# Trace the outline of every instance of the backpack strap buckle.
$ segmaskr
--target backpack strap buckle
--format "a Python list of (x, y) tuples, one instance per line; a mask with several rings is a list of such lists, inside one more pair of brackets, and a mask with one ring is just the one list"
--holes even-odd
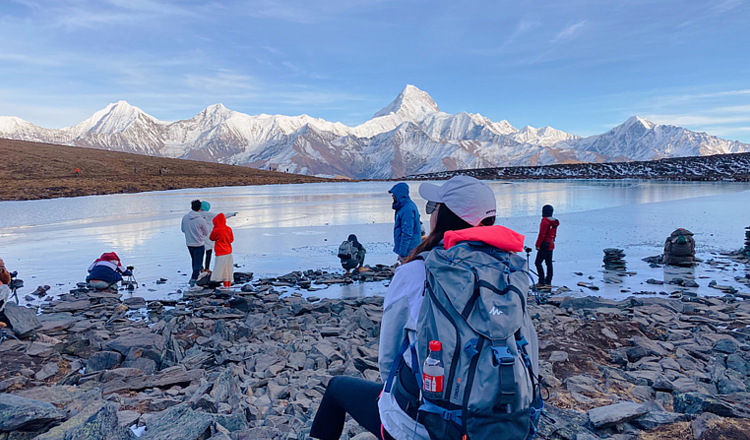
[(515, 364), (515, 358), (510, 352), (507, 346), (503, 345), (501, 346), (492, 346), (491, 348), (493, 352), (494, 357), (497, 363), (501, 366), (507, 366)]

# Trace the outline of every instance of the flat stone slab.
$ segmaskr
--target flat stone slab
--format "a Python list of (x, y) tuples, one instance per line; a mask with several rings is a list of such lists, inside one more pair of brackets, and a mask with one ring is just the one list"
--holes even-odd
[(647, 407), (643, 405), (631, 402), (624, 402), (592, 409), (588, 411), (589, 418), (593, 426), (597, 429), (611, 427), (621, 423), (627, 422), (647, 414), (649, 411)]
[(191, 382), (204, 376), (204, 369), (183, 371), (180, 367), (173, 367), (170, 369), (166, 370), (160, 374), (149, 376), (133, 376), (115, 380), (107, 383), (103, 386), (102, 392), (104, 395), (123, 390), (140, 390), (148, 388), (168, 386)]
[(42, 328), (42, 324), (36, 316), (35, 311), (24, 307), (20, 307), (12, 302), (8, 302), (5, 308), (4, 313), (14, 333), (20, 337), (24, 337), (36, 330)]
[(165, 340), (164, 336), (148, 331), (138, 331), (133, 333), (121, 336), (113, 340), (107, 344), (107, 347), (120, 353), (127, 356), (131, 348), (139, 348), (145, 350), (154, 350), (161, 353), (165, 347)]
[(15, 395), (34, 400), (48, 403), (58, 405), (66, 404), (81, 397), (85, 392), (80, 388), (73, 386), (63, 386), (55, 385), (50, 387), (40, 386), (14, 392)]
[(0, 432), (11, 432), (19, 430), (26, 431), (34, 431), (39, 430), (52, 423), (65, 419), (65, 414), (54, 407), (52, 404), (33, 400), (10, 394), (0, 394)]
[(75, 318), (69, 313), (66, 312), (62, 313), (43, 314), (37, 317), (42, 325), (40, 331), (44, 333), (53, 333), (62, 332), (72, 327), (81, 318)]

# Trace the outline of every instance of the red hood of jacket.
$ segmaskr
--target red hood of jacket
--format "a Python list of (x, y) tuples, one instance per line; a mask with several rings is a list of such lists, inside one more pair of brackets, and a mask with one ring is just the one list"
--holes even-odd
[(465, 241), (477, 241), (485, 243), (504, 251), (509, 252), (521, 252), (523, 249), (525, 236), (503, 226), (496, 225), (494, 226), (481, 226), (455, 231), (449, 231), (445, 233), (443, 242), (446, 249), (449, 249), (458, 243)]
[(216, 256), (226, 255), (232, 253), (232, 248), (231, 243), (234, 241), (232, 229), (226, 225), (226, 218), (223, 213), (219, 213), (213, 220), (214, 227), (209, 237), (209, 239), (215, 242), (215, 247), (214, 251)]

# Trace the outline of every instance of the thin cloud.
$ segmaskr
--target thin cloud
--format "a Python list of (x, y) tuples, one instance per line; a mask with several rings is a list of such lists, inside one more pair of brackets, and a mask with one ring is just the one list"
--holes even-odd
[(568, 26), (561, 31), (553, 38), (552, 42), (555, 43), (563, 40), (567, 40), (572, 38), (578, 34), (585, 25), (587, 20), (583, 20), (569, 26)]

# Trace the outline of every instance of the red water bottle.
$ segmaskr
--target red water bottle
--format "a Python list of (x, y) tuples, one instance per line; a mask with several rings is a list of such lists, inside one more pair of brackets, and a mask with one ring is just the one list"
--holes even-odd
[(429, 354), (423, 365), (423, 393), (427, 398), (438, 399), (442, 398), (442, 394), (444, 389), (444, 365), (442, 359), (442, 344), (438, 341), (434, 340), (429, 343)]

